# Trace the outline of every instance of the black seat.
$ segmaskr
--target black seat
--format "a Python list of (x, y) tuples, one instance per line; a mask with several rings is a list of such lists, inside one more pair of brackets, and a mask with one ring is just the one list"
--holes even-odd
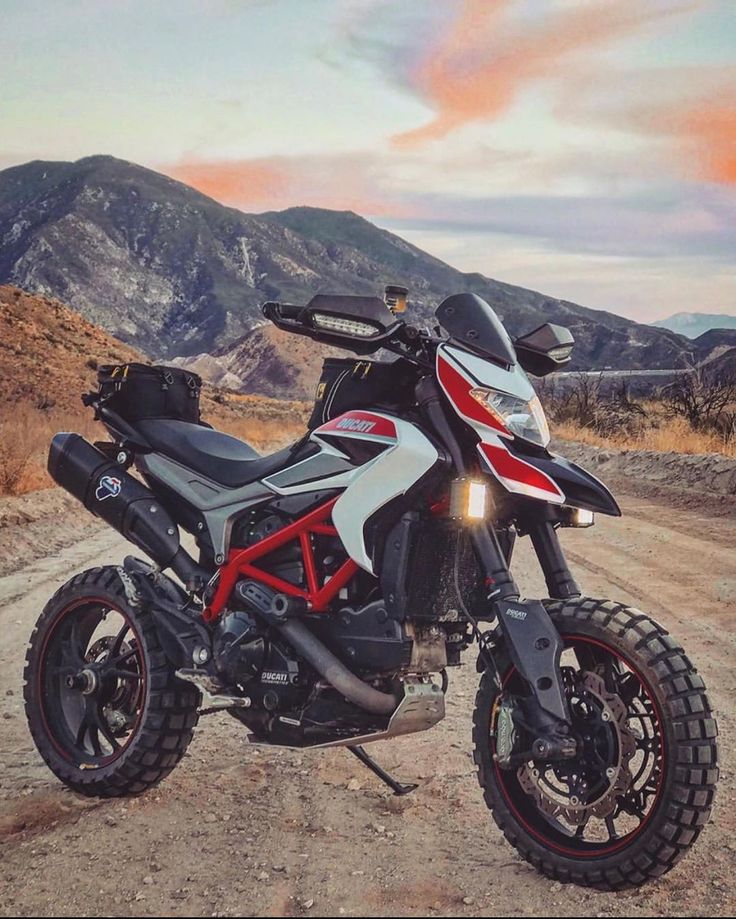
[(145, 438), (153, 449), (218, 483), (231, 488), (240, 487), (263, 478), (289, 464), (298, 451), (299, 444), (293, 445), (272, 455), (261, 456), (246, 443), (234, 437), (202, 425), (167, 419), (149, 419), (135, 422), (134, 426)]

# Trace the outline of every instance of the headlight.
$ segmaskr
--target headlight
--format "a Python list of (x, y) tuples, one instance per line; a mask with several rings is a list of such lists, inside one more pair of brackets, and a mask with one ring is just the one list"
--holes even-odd
[(545, 448), (550, 442), (549, 427), (540, 400), (536, 395), (528, 402), (511, 395), (483, 388), (471, 390), (471, 395), (496, 417), (510, 432), (523, 439)]

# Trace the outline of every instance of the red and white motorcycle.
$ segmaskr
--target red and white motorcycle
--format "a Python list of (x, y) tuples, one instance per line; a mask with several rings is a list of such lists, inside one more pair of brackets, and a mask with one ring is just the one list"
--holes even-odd
[[(48, 465), (53, 478), (151, 558), (79, 573), (49, 600), (32, 638), (26, 666), (26, 706), (31, 730), (42, 756), (60, 779), (83, 794), (113, 796), (140, 793), (162, 779), (181, 759), (201, 711), (227, 710), (247, 728), (252, 743), (305, 748), (344, 745), (399, 794), (410, 792), (367, 756), (363, 744), (429, 729), (444, 718), (449, 669), (477, 641), (480, 679), (473, 724), (475, 759), (485, 800), (511, 845), (549, 877), (610, 889), (639, 884), (670, 869), (694, 842), (709, 816), (717, 778), (715, 726), (702, 680), (678, 643), (650, 617), (621, 603), (583, 597), (560, 547), (559, 528), (592, 525), (595, 513), (621, 513), (609, 491), (588, 472), (549, 451), (548, 424), (526, 372), (541, 376), (569, 362), (573, 341), (569, 331), (548, 324), (513, 343), (490, 306), (474, 294), (453, 295), (440, 304), (434, 333), (411, 327), (397, 314), (406, 293), (390, 289), (392, 310), (379, 298), (317, 295), (305, 308), (268, 302), (263, 312), (277, 327), (355, 352), (360, 358), (326, 362), (308, 435), (268, 457), (199, 421), (199, 379), (173, 368), (106, 368), (99, 392), (86, 398), (113, 437), (110, 443), (91, 445), (75, 433), (55, 435)], [(546, 579), (550, 599), (524, 599), (510, 572), (515, 538), (529, 536)], [(197, 560), (179, 543), (182, 529), (196, 541)], [(380, 350), (392, 360), (364, 359)]]

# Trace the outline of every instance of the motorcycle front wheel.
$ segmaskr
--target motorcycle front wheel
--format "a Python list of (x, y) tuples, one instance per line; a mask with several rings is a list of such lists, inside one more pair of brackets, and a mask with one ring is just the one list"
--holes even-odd
[(500, 691), (494, 673), (485, 671), (477, 694), (473, 728), (474, 756), (485, 801), (502, 833), (519, 854), (547, 876), (560, 881), (609, 890), (638, 886), (669, 871), (689, 850), (710, 817), (717, 778), (716, 726), (702, 679), (681, 648), (663, 628), (642, 612), (608, 600), (577, 599), (565, 602), (545, 601), (548, 611), (563, 639), (562, 673), (579, 753), (576, 759), (563, 763), (526, 762), (503, 770), (495, 758), (495, 735), (498, 704), (504, 696), (523, 696), (527, 690), (501, 643), (497, 646), (496, 661), (502, 684)]

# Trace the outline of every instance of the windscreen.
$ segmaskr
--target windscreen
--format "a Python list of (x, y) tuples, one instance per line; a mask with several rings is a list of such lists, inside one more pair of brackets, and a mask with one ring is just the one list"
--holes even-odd
[(516, 364), (516, 355), (510, 338), (495, 312), (487, 302), (475, 294), (463, 293), (450, 296), (443, 301), (437, 309), (435, 314), (438, 321), (453, 340), (471, 350), (506, 365)]

